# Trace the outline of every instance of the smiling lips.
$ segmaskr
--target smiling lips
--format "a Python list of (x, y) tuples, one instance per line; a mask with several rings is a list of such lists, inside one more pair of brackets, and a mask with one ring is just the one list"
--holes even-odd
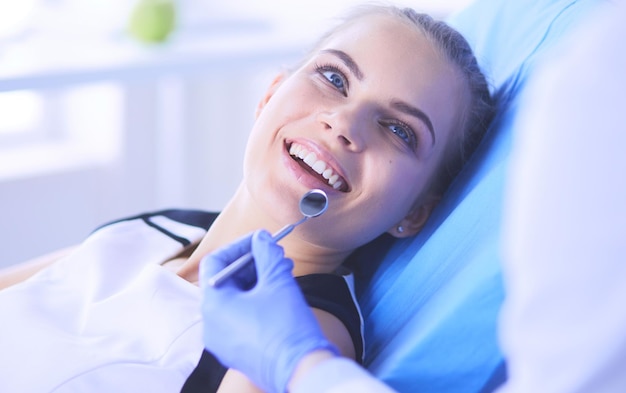
[(347, 191), (347, 186), (343, 178), (336, 173), (330, 165), (322, 160), (318, 159), (316, 154), (308, 150), (303, 146), (293, 142), (289, 148), (289, 154), (293, 157), (300, 160), (327, 182), (333, 189), (345, 192)]

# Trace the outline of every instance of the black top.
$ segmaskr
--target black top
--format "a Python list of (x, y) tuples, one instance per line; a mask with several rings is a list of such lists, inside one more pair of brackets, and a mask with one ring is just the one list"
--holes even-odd
[[(352, 339), (355, 348), (356, 358), (360, 361), (363, 357), (362, 319), (357, 305), (346, 279), (342, 275), (328, 274), (313, 274), (296, 278), (305, 298), (310, 306), (330, 313), (336, 317), (344, 324)], [(187, 210), (173, 209), (143, 214), (111, 222), (141, 219), (148, 225), (156, 229), (185, 246), (190, 244), (189, 240), (167, 230), (152, 221), (150, 217), (161, 216), (189, 225), (200, 227), (206, 230), (211, 226), (218, 214), (199, 210)], [(227, 370), (212, 354), (204, 350), (197, 366), (188, 378), (181, 391), (185, 393), (206, 392), (216, 392)]]

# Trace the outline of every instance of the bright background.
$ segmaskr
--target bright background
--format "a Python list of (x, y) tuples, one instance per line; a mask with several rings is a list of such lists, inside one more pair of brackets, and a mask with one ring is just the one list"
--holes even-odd
[[(220, 210), (239, 183), (243, 151), (258, 100), (274, 74), (295, 61), (314, 39), (350, 6), (360, 2), (353, 0), (260, 1), (234, 0), (221, 2), (178, 0), (178, 28), (163, 45), (142, 44), (127, 35), (126, 24), (135, 2), (127, 0), (0, 0), (0, 268), (79, 242), (96, 226), (112, 219), (161, 208), (178, 207)], [(418, 0), (396, 2), (442, 18), (468, 4), (471, 0)]]

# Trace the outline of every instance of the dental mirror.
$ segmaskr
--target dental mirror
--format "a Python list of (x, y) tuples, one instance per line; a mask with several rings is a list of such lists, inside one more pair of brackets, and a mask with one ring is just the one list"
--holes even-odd
[(301, 214), (307, 218), (312, 217), (316, 217), (320, 215), (325, 212), (328, 206), (328, 200), (327, 196), (324, 191), (317, 189), (312, 189), (303, 195), (300, 201), (299, 206)]
[[(324, 213), (328, 207), (328, 198), (325, 192), (319, 189), (313, 189), (306, 192), (301, 198), (299, 204), (299, 209), (304, 218), (296, 222), (286, 226), (272, 236), (275, 241), (278, 241), (293, 231), (294, 228), (304, 222), (309, 218), (318, 216)], [(253, 260), (252, 253), (247, 253), (239, 258), (216, 274), (207, 281), (209, 286), (217, 287), (230, 277), (249, 264)]]

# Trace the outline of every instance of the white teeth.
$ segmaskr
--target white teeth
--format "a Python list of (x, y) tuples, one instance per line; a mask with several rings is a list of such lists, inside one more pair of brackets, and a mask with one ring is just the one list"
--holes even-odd
[(331, 168), (327, 168), (322, 174), (323, 177), (328, 180), (333, 174), (333, 170)]
[(312, 167), (313, 170), (319, 174), (322, 174), (326, 169), (326, 164), (322, 161), (317, 161)]
[(334, 173), (333, 169), (322, 160), (318, 160), (316, 154), (307, 150), (301, 145), (294, 143), (293, 142), (289, 150), (289, 154), (302, 160), (317, 173), (327, 180), (329, 185), (335, 189), (339, 189), (342, 186), (343, 182), (339, 180), (339, 175)]
[(312, 167), (313, 165), (317, 160), (317, 158), (315, 154), (311, 152), (307, 156), (303, 158), (303, 161), (308, 165)]
[(300, 145), (294, 144), (292, 144), (289, 151), (289, 154), (293, 156), (297, 156), (300, 151), (302, 150)]

